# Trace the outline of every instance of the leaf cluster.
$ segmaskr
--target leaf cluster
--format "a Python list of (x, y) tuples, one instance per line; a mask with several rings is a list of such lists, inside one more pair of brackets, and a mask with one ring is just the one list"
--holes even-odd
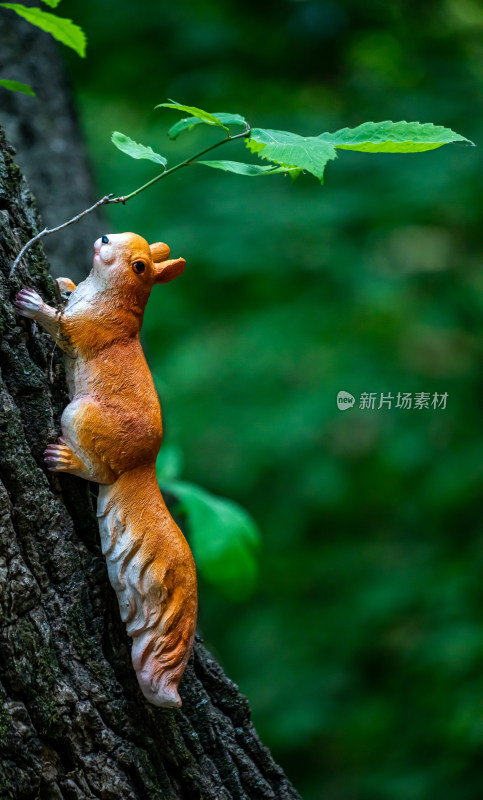
[[(208, 112), (197, 107), (180, 104), (172, 101), (155, 106), (189, 113), (169, 129), (168, 136), (172, 139), (202, 124), (217, 127), (225, 132), (225, 138), (205, 149), (204, 153), (236, 138), (243, 137), (250, 152), (269, 162), (271, 166), (223, 160), (199, 160), (197, 155), (179, 165), (198, 164), (250, 177), (283, 173), (288, 174), (294, 179), (303, 172), (311, 173), (323, 184), (325, 167), (329, 161), (337, 159), (339, 150), (351, 150), (372, 153), (417, 153), (438, 148), (446, 144), (457, 142), (473, 145), (471, 141), (447, 128), (429, 123), (409, 122), (403, 121), (365, 122), (354, 128), (345, 127), (333, 133), (324, 132), (316, 136), (302, 136), (292, 132), (257, 128), (253, 129), (244, 117), (239, 114), (224, 112)], [(118, 132), (113, 132), (112, 141), (120, 150), (134, 158), (144, 158), (166, 165), (167, 161), (164, 156)], [(234, 136), (230, 134), (230, 126), (241, 126), (245, 129), (244, 133)]]

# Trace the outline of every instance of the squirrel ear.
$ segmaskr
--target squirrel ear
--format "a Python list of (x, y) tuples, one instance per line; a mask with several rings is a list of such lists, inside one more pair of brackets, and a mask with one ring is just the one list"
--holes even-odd
[(171, 281), (183, 273), (185, 269), (186, 263), (185, 259), (181, 258), (176, 259), (171, 259), (154, 264), (154, 283), (163, 283)]
[(160, 262), (165, 260), (169, 258), (170, 253), (170, 249), (168, 245), (162, 242), (158, 242), (150, 245), (151, 256), (154, 263)]

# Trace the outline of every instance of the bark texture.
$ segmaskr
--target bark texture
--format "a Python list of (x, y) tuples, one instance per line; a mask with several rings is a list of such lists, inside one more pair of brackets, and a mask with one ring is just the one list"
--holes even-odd
[(44, 470), (43, 449), (59, 435), (59, 417), (68, 399), (60, 355), (49, 336), (27, 320), (16, 317), (11, 303), (20, 287), (33, 285), (46, 300), (55, 303), (54, 283), (40, 245), (32, 248), (11, 283), (8, 272), (18, 249), (39, 229), (35, 202), (2, 136), (0, 143), (0, 705), (0, 798), (31, 798), (80, 800), (86, 798), (229, 800), (295, 800), (298, 795), (259, 739), (250, 719), (249, 704), (198, 640), (181, 685), (182, 710), (156, 709), (145, 702), (130, 663), (130, 645), (120, 620), (115, 595), (109, 584), (99, 543), (93, 488), (73, 476), (51, 476)]

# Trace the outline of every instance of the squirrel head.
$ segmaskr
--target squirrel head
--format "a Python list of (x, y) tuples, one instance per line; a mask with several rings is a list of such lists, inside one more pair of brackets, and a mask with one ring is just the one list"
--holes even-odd
[(104, 288), (124, 290), (136, 295), (140, 298), (149, 296), (152, 286), (157, 283), (166, 283), (181, 275), (184, 271), (186, 263), (183, 258), (169, 259), (170, 251), (168, 245), (160, 242), (150, 245), (142, 236), (132, 233), (102, 235), (94, 244), (94, 259), (92, 273)]

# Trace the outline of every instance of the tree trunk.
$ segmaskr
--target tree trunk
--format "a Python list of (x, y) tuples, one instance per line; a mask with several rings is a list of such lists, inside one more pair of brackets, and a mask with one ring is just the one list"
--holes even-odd
[[(51, 36), (21, 19), (11, 11), (0, 9), (0, 77), (17, 80), (30, 85), (36, 93), (36, 98), (1, 88), (1, 123), (4, 127), (9, 141), (17, 149), (17, 160), (36, 196), (44, 227), (51, 227), (66, 221), (96, 201), (101, 195), (96, 196), (75, 112), (58, 48)], [(86, 265), (90, 263), (92, 243), (107, 227), (102, 221), (102, 212), (99, 210), (76, 225), (45, 239), (44, 247), (54, 275), (65, 275), (67, 263), (69, 277), (77, 283), (85, 277)], [(29, 0), (24, 0), (23, 5), (39, 5)]]
[(198, 640), (181, 684), (182, 710), (157, 710), (143, 699), (130, 660), (130, 645), (119, 617), (115, 595), (109, 583), (99, 544), (93, 486), (72, 476), (51, 476), (44, 470), (43, 449), (59, 435), (59, 417), (68, 400), (61, 357), (51, 338), (29, 321), (15, 316), (12, 303), (19, 288), (33, 285), (46, 300), (55, 304), (54, 283), (40, 245), (33, 247), (11, 282), (7, 274), (22, 244), (39, 229), (35, 202), (2, 134), (0, 141), (0, 369), (0, 798), (82, 799), (86, 798), (244, 800), (299, 797), (255, 733), (248, 703)]

